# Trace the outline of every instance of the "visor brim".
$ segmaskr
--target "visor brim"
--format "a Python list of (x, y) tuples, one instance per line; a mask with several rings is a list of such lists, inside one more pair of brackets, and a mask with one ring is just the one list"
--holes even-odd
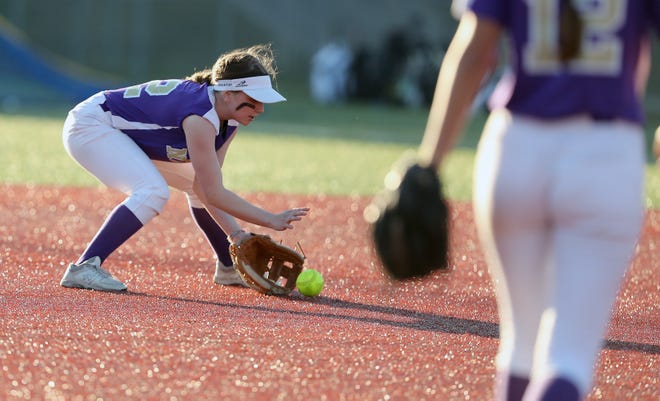
[(281, 102), (287, 100), (282, 95), (272, 88), (260, 88), (256, 89), (245, 89), (242, 91), (252, 98), (262, 103), (272, 103)]

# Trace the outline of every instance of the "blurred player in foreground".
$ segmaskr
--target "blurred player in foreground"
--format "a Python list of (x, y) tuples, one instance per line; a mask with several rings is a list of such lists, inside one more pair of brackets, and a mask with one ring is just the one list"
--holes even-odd
[(654, 148), (654, 154), (658, 168), (660, 169), (660, 125), (656, 130), (655, 132), (653, 150)]
[(212, 246), (218, 258), (214, 280), (217, 284), (243, 284), (233, 266), (228, 249), (229, 241), (239, 242), (247, 235), (237, 223), (238, 219), (276, 230), (293, 229), (292, 223), (307, 215), (308, 208), (296, 208), (277, 213), (271, 213), (248, 202), (223, 186), (222, 167), (228, 147), (236, 135), (239, 124), (246, 126), (263, 112), (265, 103), (274, 103), (286, 100), (271, 85), (276, 73), (272, 51), (269, 45), (257, 45), (246, 49), (238, 49), (221, 55), (212, 68), (198, 72), (187, 78), (153, 81), (125, 88), (100, 92), (81, 103), (69, 112), (63, 130), (64, 146), (72, 158), (106, 185), (127, 194), (127, 198), (113, 210), (76, 263), (69, 265), (61, 281), (63, 287), (103, 290), (125, 290), (126, 286), (101, 267), (106, 258), (144, 225), (161, 212), (170, 195), (168, 186), (185, 192), (193, 218)]
[(643, 195), (645, 159), (643, 121), (639, 90), (635, 85), (639, 56), (650, 26), (660, 30), (660, 0), (544, 1), (504, 0), (472, 0), (463, 15), (441, 69), (420, 152), (421, 159), (438, 169), (461, 133), (480, 82), (491, 68), (499, 39), (506, 35), (510, 38), (511, 74), (502, 79), (491, 100), (492, 109), (476, 154), (474, 193), (475, 220), (496, 290), (500, 323), (500, 343), (497, 359), (496, 400), (555, 400), (572, 401), (582, 399), (591, 389), (594, 367), (617, 292), (633, 253), (644, 219)]

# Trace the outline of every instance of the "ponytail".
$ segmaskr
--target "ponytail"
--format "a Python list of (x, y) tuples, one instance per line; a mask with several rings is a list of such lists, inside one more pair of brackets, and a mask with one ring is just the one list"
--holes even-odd
[(196, 72), (184, 79), (201, 84), (215, 84), (218, 80), (242, 78), (267, 75), (274, 80), (277, 74), (277, 70), (275, 64), (274, 54), (270, 44), (259, 44), (248, 48), (236, 49), (223, 54), (219, 57), (211, 68)]
[(192, 75), (185, 78), (186, 80), (190, 80), (194, 82), (202, 84), (205, 83), (209, 84), (213, 83), (212, 80), (212, 70), (210, 69), (204, 69), (206, 70), (199, 71), (192, 74)]
[(560, 0), (558, 45), (559, 51), (559, 59), (562, 63), (566, 63), (574, 59), (579, 56), (581, 46), (583, 29), (583, 21), (572, 0)]

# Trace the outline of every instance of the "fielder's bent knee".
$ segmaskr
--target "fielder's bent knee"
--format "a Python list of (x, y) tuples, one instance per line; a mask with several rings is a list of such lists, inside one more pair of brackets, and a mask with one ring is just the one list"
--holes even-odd
[(159, 186), (153, 186), (146, 188), (142, 188), (132, 193), (125, 203), (125, 204), (136, 216), (144, 225), (150, 220), (162, 212), (163, 209), (170, 197), (170, 191), (166, 184)]

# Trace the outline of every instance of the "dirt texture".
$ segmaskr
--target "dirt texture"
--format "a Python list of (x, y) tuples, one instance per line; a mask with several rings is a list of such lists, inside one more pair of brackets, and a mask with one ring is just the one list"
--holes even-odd
[[(489, 400), (492, 396), (495, 354), (498, 341), (497, 309), (488, 272), (476, 238), (471, 207), (463, 203), (452, 203), (452, 271), (405, 284), (393, 284), (384, 277), (371, 249), (362, 213), (368, 198), (313, 195), (243, 194), (250, 200), (273, 211), (301, 205), (312, 207), (310, 215), (289, 232), (274, 232), (247, 225), (251, 230), (268, 234), (293, 247), (298, 241), (307, 257), (306, 265), (323, 273), (326, 285), (320, 296), (308, 299), (295, 291), (288, 297), (266, 296), (245, 288), (213, 285), (214, 259), (210, 248), (191, 219), (184, 196), (175, 192), (163, 213), (111, 255), (103, 266), (129, 287), (124, 294), (62, 288), (58, 283), (68, 263), (75, 261), (107, 215), (123, 196), (101, 188), (40, 187), (1, 185), (0, 204), (0, 399), (7, 400), (295, 400)], [(622, 286), (599, 361), (595, 386), (588, 400), (657, 400), (660, 345), (660, 211), (650, 211), (635, 259)]]

